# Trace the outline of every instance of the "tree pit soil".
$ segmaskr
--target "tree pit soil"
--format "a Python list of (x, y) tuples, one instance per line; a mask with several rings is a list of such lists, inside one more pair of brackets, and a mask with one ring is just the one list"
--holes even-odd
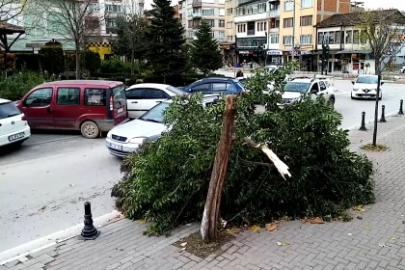
[(186, 237), (179, 240), (172, 245), (182, 250), (192, 254), (200, 258), (204, 259), (212, 254), (220, 255), (226, 250), (222, 250), (221, 247), (228, 242), (236, 238), (230, 234), (225, 231), (221, 231), (219, 239), (215, 242), (211, 242), (207, 243), (203, 241), (199, 232), (193, 233)]

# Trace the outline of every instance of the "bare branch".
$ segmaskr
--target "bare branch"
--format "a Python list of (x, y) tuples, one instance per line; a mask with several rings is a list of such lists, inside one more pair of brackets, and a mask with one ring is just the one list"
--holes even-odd
[(24, 10), (30, 0), (24, 0), (20, 1), (12, 0), (0, 0), (0, 23), (9, 21), (19, 16)]

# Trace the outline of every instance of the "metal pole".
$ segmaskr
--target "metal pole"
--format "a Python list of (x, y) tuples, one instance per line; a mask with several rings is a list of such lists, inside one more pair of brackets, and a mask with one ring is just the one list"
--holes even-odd
[(367, 131), (367, 129), (365, 125), (365, 117), (366, 113), (364, 112), (362, 112), (361, 127), (358, 129), (362, 131)]
[(296, 6), (295, 0), (293, 0), (293, 29), (292, 46), (292, 60), (294, 60), (295, 52), (295, 27), (296, 19), (296, 15), (295, 8), (296, 10), (295, 4)]

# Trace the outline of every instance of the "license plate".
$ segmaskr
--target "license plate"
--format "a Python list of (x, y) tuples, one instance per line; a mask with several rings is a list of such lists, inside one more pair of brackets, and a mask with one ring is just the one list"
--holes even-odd
[(17, 140), (25, 137), (25, 133), (23, 132), (19, 132), (21, 133), (14, 134), (9, 136), (8, 139), (10, 142), (15, 141)]
[(122, 113), (123, 112), (123, 108), (119, 108), (117, 111), (117, 113)]
[(110, 148), (113, 148), (111, 149), (122, 151), (123, 147), (122, 149), (122, 146), (116, 144), (110, 143)]

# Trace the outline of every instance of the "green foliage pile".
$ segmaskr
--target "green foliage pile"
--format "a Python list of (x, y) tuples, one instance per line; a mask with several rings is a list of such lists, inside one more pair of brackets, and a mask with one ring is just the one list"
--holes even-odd
[[(355, 205), (372, 203), (374, 199), (373, 164), (365, 157), (349, 151), (348, 133), (340, 128), (341, 115), (322, 100), (312, 101), (309, 97), (298, 103), (289, 105), (282, 109), (277, 106), (284, 84), (285, 72), (270, 74), (264, 69), (259, 71), (246, 83), (249, 93), (238, 98), (238, 113), (235, 124), (234, 136), (228, 170), (224, 186), (220, 216), (233, 225), (263, 223), (282, 216), (298, 217), (307, 216), (334, 217), (341, 214), (344, 208)], [(172, 125), (172, 129), (162, 135), (158, 141), (144, 145), (140, 152), (131, 154), (125, 161), (125, 166), (128, 171), (127, 177), (114, 187), (112, 195), (118, 197), (117, 202), (123, 209), (127, 217), (133, 219), (146, 219), (154, 223), (150, 228), (151, 233), (165, 233), (179, 224), (201, 220), (217, 145), (220, 136), (223, 113), (225, 105), (223, 99), (205, 109), (201, 105), (201, 95), (177, 98), (165, 113), (165, 121), (167, 125)], [(260, 150), (249, 147), (242, 141), (246, 137), (250, 137), (256, 142), (265, 143), (289, 166), (292, 177), (284, 180), (267, 158)], [(262, 114), (254, 114), (256, 100), (261, 104), (266, 104), (266, 111)], [(262, 90), (272, 81), (276, 85), (275, 90), (264, 96)]]
[(59, 74), (63, 72), (65, 63), (64, 62), (64, 57), (63, 48), (60, 46), (47, 46), (40, 49), (39, 53), (41, 56), (41, 63), (42, 69), (48, 71), (48, 74)]
[(15, 74), (6, 78), (0, 78), (0, 98), (8, 99), (13, 101), (21, 99), (23, 96), (25, 94), (34, 87), (45, 82), (44, 78), (40, 74), (32, 72), (25, 72), (21, 74)]
[(196, 39), (192, 41), (191, 54), (191, 59), (194, 65), (199, 69), (206, 75), (222, 67), (223, 65), (223, 59), (222, 54), (217, 41), (212, 35), (212, 28), (206, 20), (203, 20), (196, 34)]
[(41, 70), (42, 55), (38, 54), (30, 53), (17, 53), (16, 56), (16, 64), (15, 66), (17, 70), (22, 71), (35, 71), (37, 72)]

